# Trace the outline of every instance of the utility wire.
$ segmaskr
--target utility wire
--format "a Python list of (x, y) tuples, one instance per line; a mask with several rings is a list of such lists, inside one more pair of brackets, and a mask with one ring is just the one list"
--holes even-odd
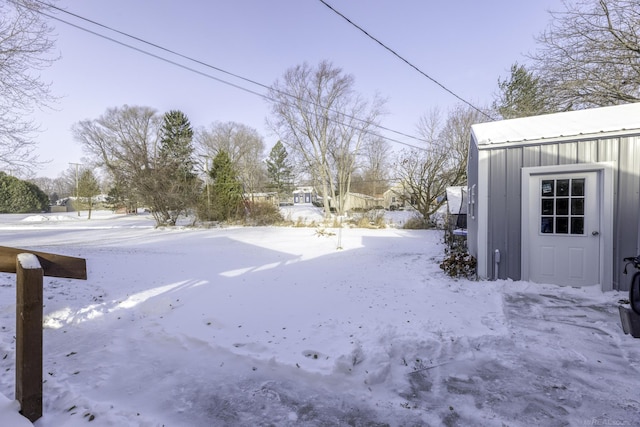
[(415, 70), (428, 79), (456, 98), (469, 106), (484, 116), (493, 121), (493, 118), (485, 112), (475, 106), (455, 93), (444, 85), (424, 72), (416, 66), (400, 55), (395, 51), (348, 18), (340, 12), (323, 0), (318, 0), (332, 11), (338, 15), (378, 44)]
[[(266, 85), (196, 59), (127, 33), (121, 31), (39, 0), (34, 1), (48, 7), (129, 38), (187, 60), (244, 81), (278, 93), (287, 97), (313, 105), (317, 107), (323, 107), (312, 102), (298, 97), (282, 91), (276, 90)], [(266, 95), (216, 77), (158, 55), (152, 53), (102, 34), (57, 17), (38, 10), (37, 12), (52, 19), (99, 37), (176, 66), (260, 97), (269, 101), (274, 102), (277, 100)], [(427, 141), (418, 137), (388, 128), (378, 124), (374, 124), (377, 128), (403, 136), (423, 143)], [(371, 131), (363, 130), (367, 133), (406, 146), (417, 149), (424, 150), (424, 147), (419, 147), (396, 139), (381, 135)], [(339, 113), (347, 117), (362, 122), (370, 123), (365, 120), (347, 114)]]
[(52, 19), (78, 29), (120, 45), (126, 47), (143, 54), (160, 60), (184, 69), (233, 87), (263, 98), (271, 100), (272, 99), (265, 95), (211, 75), (163, 57), (123, 42), (83, 27), (65, 20), (43, 12), (39, 12), (39, 13)]

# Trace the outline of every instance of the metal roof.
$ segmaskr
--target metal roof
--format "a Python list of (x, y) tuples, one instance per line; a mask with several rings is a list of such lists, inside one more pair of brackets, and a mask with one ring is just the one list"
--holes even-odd
[(640, 103), (628, 104), (558, 113), (476, 124), (472, 125), (472, 134), (478, 146), (500, 144), (515, 144), (520, 145), (554, 139), (577, 139), (594, 135), (609, 133), (640, 133)]

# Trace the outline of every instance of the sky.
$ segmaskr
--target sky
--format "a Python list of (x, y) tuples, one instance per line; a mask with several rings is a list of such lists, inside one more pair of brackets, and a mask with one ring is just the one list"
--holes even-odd
[[(318, 0), (241, 0), (230, 2), (176, 1), (160, 0), (152, 2), (113, 0), (76, 1), (58, 0), (57, 6), (71, 13), (223, 70), (217, 71), (149, 46), (63, 12), (53, 15), (69, 24), (54, 20), (58, 60), (41, 74), (59, 100), (53, 108), (33, 115), (42, 130), (36, 137), (40, 160), (49, 162), (36, 175), (53, 178), (70, 167), (69, 163), (83, 163), (81, 146), (72, 138), (71, 127), (78, 121), (97, 118), (109, 108), (131, 105), (152, 107), (161, 113), (177, 108), (187, 114), (194, 128), (206, 127), (215, 122), (233, 121), (253, 127), (262, 135), (268, 151), (278, 140), (265, 124), (270, 108), (263, 98), (249, 91), (265, 94), (265, 88), (242, 79), (270, 86), (290, 68), (306, 62), (313, 66), (326, 59), (355, 77), (355, 90), (367, 100), (379, 95), (387, 100), (383, 127), (417, 137), (416, 126), (420, 117), (437, 108), (444, 113), (462, 102), (405, 63), (343, 19)], [(517, 2), (507, 0), (432, 2), (411, 0), (339, 2), (332, 0), (329, 4), (422, 71), (466, 101), (478, 107), (490, 106), (497, 89), (498, 79), (507, 77), (512, 63), (527, 63), (526, 53), (535, 50), (535, 37), (549, 24), (548, 10), (559, 10), (560, 0)], [(180, 64), (176, 66), (69, 25), (76, 25)], [(400, 142), (390, 142), (395, 150), (406, 146), (401, 143), (416, 144), (412, 138), (382, 130), (382, 134)]]
[[(571, 426), (638, 426), (638, 376), (640, 372), (640, 340), (623, 333), (617, 308), (628, 292), (601, 292), (599, 285), (577, 288), (510, 280), (478, 281), (448, 278), (438, 265), (444, 254), (442, 231), (396, 229), (411, 212), (384, 212), (390, 226), (383, 229), (303, 227), (156, 228), (150, 214), (120, 215), (98, 210), (88, 221), (85, 213), (0, 215), (2, 245), (86, 258), (87, 281), (46, 277), (44, 287), (43, 416), (34, 427), (286, 426), (451, 426), (488, 427)], [(19, 415), (14, 396), (15, 364), (15, 274), (0, 273), (0, 426), (33, 426)], [(322, 210), (305, 205), (285, 208), (284, 214), (294, 220), (321, 222)]]

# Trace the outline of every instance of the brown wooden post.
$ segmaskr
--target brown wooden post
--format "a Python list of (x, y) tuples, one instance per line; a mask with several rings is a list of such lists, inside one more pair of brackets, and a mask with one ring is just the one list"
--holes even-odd
[(21, 414), (33, 422), (42, 417), (43, 389), (43, 380), (42, 376), (43, 368), (43, 269), (36, 255), (23, 253), (17, 256), (16, 263), (17, 284), (16, 329), (16, 398), (21, 404)]
[(16, 398), (21, 404), (21, 413), (33, 423), (42, 416), (43, 392), (43, 353), (43, 276), (57, 277), (87, 280), (86, 259), (8, 247), (0, 246), (0, 272), (16, 273), (17, 290), (16, 313)]

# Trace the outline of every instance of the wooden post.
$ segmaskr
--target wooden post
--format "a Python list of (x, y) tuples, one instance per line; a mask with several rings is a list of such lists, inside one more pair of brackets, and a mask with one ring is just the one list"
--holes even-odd
[(16, 330), (16, 380), (15, 389), (16, 398), (21, 404), (21, 413), (33, 423), (42, 416), (43, 387), (43, 276), (57, 277), (87, 280), (86, 259), (8, 247), (0, 246), (0, 272), (17, 273)]
[(42, 376), (43, 366), (43, 277), (44, 271), (36, 255), (23, 253), (17, 256), (16, 263), (17, 286), (16, 327), (16, 398), (21, 404), (21, 414), (33, 422), (42, 417), (43, 387), (43, 380)]

